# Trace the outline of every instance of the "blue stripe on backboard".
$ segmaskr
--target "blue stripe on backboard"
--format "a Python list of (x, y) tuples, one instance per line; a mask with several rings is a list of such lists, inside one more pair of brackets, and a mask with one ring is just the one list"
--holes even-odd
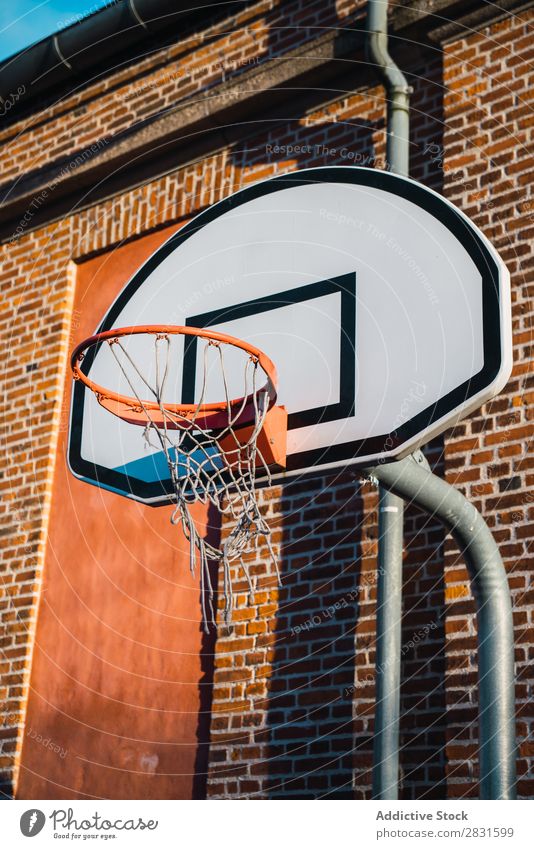
[[(119, 467), (115, 467), (114, 471), (147, 483), (169, 480), (169, 472), (166, 454), (162, 451), (132, 461)], [(193, 462), (193, 468), (197, 468), (201, 464), (207, 473), (224, 467), (220, 458), (212, 463), (208, 463), (206, 455), (218, 453), (216, 448), (208, 448), (204, 451), (197, 451), (192, 453), (191, 458)], [(186, 455), (180, 454), (178, 458), (178, 473), (180, 478), (186, 474)], [(171, 448), (170, 455), (174, 458), (175, 451)]]

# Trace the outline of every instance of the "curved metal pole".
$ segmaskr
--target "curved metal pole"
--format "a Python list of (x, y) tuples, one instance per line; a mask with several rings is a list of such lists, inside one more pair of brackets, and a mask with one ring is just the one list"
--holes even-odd
[(378, 523), (379, 537), (376, 630), (376, 689), (373, 749), (373, 799), (398, 800), (401, 642), (402, 593), (403, 500), (383, 487), (379, 489)]
[(478, 511), (460, 492), (430, 472), (421, 452), (417, 452), (417, 457), (411, 456), (399, 461), (374, 467), (367, 472), (395, 494), (409, 500), (440, 519), (450, 531), (463, 554), (468, 568), (477, 605), (479, 698), (480, 799), (515, 799), (515, 761), (516, 751), (515, 730), (514, 653), (512, 607), (506, 574), (498, 548), (487, 525)]

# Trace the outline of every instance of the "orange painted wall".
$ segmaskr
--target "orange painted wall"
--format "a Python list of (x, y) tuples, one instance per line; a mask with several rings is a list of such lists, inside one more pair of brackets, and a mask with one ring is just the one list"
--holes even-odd
[[(61, 427), (43, 587), (39, 610), (28, 711), (17, 794), (17, 798), (203, 798), (211, 700), (212, 644), (200, 628), (199, 582), (189, 574), (187, 543), (171, 523), (169, 507), (148, 508), (75, 480), (66, 466), (67, 427)], [(114, 297), (145, 258), (177, 228), (173, 227), (146, 237), (84, 263), (78, 267), (72, 338), (73, 344), (92, 333)], [(203, 507), (195, 514), (199, 523), (207, 523)], [(65, 387), (67, 406), (70, 402), (70, 374)]]

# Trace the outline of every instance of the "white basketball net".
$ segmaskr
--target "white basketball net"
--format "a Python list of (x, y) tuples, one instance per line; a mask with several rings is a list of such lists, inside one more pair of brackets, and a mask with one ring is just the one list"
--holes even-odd
[[(263, 425), (268, 408), (268, 394), (262, 386), (258, 387), (258, 362), (256, 357), (245, 352), (243, 404), (237, 412), (231, 405), (224, 359), (224, 343), (198, 337), (198, 343), (204, 343), (203, 351), (198, 353), (202, 364), (202, 380), (200, 396), (193, 416), (185, 417), (168, 409), (163, 400), (171, 359), (170, 337), (163, 333), (154, 333), (155, 380), (149, 381), (134, 361), (119, 337), (107, 341), (136, 402), (136, 410), (141, 409), (146, 417), (146, 425), (143, 431), (146, 446), (164, 452), (176, 503), (170, 522), (181, 526), (189, 543), (191, 571), (194, 575), (199, 557), (203, 627), (209, 632), (208, 621), (215, 621), (213, 602), (214, 596), (208, 561), (215, 560), (223, 567), (224, 621), (230, 624), (233, 607), (231, 567), (234, 562), (240, 564), (252, 595), (254, 589), (249, 571), (243, 556), (265, 544), (278, 575), (277, 565), (270, 539), (270, 529), (261, 514), (256, 491), (256, 475), (258, 466), (270, 482), (269, 469), (257, 445), (257, 439)], [(200, 407), (205, 404), (208, 370), (215, 365), (220, 368), (228, 413), (228, 423), (223, 430), (209, 431), (198, 424)], [(211, 503), (230, 522), (230, 531), (217, 547), (199, 535), (188, 506), (196, 502)], [(252, 432), (244, 445), (239, 442), (234, 428), (247, 403), (252, 401), (254, 412)], [(153, 411), (147, 408), (137, 388), (140, 379), (158, 405), (161, 421), (156, 422)], [(186, 431), (172, 426), (181, 421), (190, 425)]]

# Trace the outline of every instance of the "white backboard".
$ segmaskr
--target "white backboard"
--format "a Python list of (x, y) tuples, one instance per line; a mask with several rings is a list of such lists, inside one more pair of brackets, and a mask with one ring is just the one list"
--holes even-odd
[[(279, 369), (279, 400), (289, 411), (288, 464), (286, 475), (404, 456), (481, 405), (504, 387), (512, 368), (509, 275), (494, 248), (464, 214), (439, 195), (410, 179), (370, 169), (341, 166), (299, 171), (254, 184), (202, 212), (159, 248), (130, 280), (102, 320), (98, 331), (132, 325), (171, 324), (213, 328), (247, 340), (266, 352)], [(81, 383), (74, 384), (68, 461), (74, 474), (87, 481), (148, 503), (166, 501), (170, 490), (164, 456), (144, 447), (141, 428), (123, 422), (103, 409)], [(178, 350), (172, 387), (178, 401), (195, 401), (198, 396), (198, 367), (193, 346), (185, 361)], [(118, 390), (120, 377), (103, 345), (84, 365), (94, 381)], [(230, 383), (240, 395), (241, 366), (236, 362)], [(215, 380), (206, 400), (217, 401), (220, 390)]]

